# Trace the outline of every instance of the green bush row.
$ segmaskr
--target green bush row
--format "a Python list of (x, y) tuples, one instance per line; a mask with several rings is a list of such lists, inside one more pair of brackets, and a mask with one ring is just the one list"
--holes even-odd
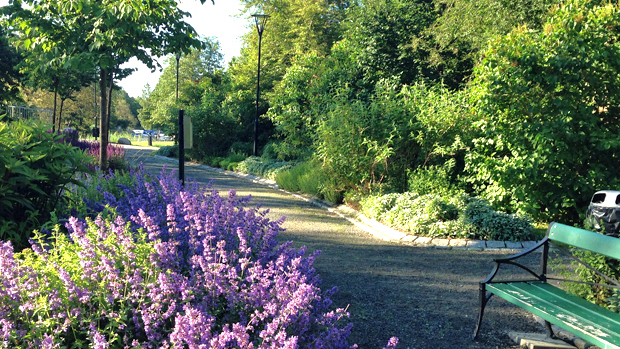
[(328, 174), (324, 170), (320, 163), (313, 161), (300, 163), (289, 169), (279, 172), (276, 176), (275, 180), (281, 188), (294, 192), (299, 191), (316, 196), (321, 199), (324, 199), (333, 204), (341, 203), (343, 198), (342, 192), (335, 190), (333, 182)]
[(293, 162), (281, 161), (273, 159), (269, 160), (265, 160), (259, 157), (251, 156), (240, 162), (236, 169), (237, 172), (255, 175), (264, 178), (272, 180), (276, 180), (276, 177), (279, 172), (291, 169), (296, 164)]
[(242, 154), (237, 154), (233, 153), (227, 157), (205, 157), (202, 162), (212, 167), (221, 168), (225, 170), (235, 171), (239, 163), (245, 160), (246, 156)]
[(365, 215), (392, 227), (400, 229), (415, 235), (444, 238), (457, 238), (508, 241), (526, 241), (535, 239), (534, 230), (530, 217), (504, 213), (496, 211), (483, 199), (470, 197), (464, 194), (450, 194), (442, 195), (430, 194), (420, 195), (410, 192), (400, 194), (371, 195), (360, 200), (361, 212)]

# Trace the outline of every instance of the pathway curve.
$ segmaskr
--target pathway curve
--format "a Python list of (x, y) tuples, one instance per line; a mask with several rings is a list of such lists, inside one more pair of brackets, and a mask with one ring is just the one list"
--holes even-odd
[[(309, 251), (322, 250), (321, 254), (314, 263), (323, 281), (322, 290), (338, 285), (339, 291), (333, 298), (335, 307), (348, 307), (354, 327), (349, 341), (362, 348), (382, 348), (392, 335), (400, 338), (399, 348), (518, 348), (507, 336), (508, 331), (543, 332), (542, 328), (528, 313), (499, 299), (492, 301), (487, 308), (479, 340), (472, 343), (471, 338), (478, 311), (478, 283), (490, 272), (492, 259), (505, 254), (500, 251), (451, 250), (408, 246), (378, 239), (338, 215), (289, 194), (233, 176), (210, 170), (205, 166), (186, 163), (186, 180), (207, 184), (212, 181), (214, 188), (221, 192), (233, 189), (241, 196), (252, 195), (252, 205), (262, 203), (273, 219), (285, 216), (284, 231), (279, 238), (283, 241), (293, 241), (294, 247), (307, 246)], [(158, 174), (166, 163), (171, 170), (179, 167), (176, 160), (151, 155), (152, 149), (137, 149), (129, 146), (126, 150), (126, 158), (135, 164), (141, 162), (146, 170)]]

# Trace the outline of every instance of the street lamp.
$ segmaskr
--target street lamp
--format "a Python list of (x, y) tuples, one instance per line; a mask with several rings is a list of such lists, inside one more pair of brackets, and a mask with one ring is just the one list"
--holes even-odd
[(258, 145), (257, 147), (258, 139), (258, 124), (259, 110), (260, 82), (260, 71), (261, 49), (262, 33), (263, 33), (267, 19), (268, 19), (269, 15), (261, 14), (255, 14), (253, 15), (258, 32), (259, 38), (258, 57), (257, 80), (256, 113), (255, 117), (254, 130), (254, 146), (253, 148), (254, 156), (258, 156)]
[[(180, 109), (179, 108), (178, 126), (179, 124), (178, 137), (178, 144), (179, 166), (179, 179), (184, 187), (185, 180), (184, 161), (185, 157), (184, 146), (184, 110)], [(176, 52), (176, 103), (178, 108), (178, 97), (179, 75), (179, 61), (181, 56), (180, 52)]]
[(176, 101), (178, 105), (178, 99), (179, 81), (179, 63), (181, 55), (180, 52), (177, 52), (176, 55)]

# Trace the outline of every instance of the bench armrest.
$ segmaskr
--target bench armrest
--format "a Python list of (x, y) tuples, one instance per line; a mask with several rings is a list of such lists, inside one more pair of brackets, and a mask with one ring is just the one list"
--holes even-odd
[(527, 250), (511, 256), (506, 258), (502, 258), (494, 259), (494, 262), (499, 263), (504, 263), (518, 259), (535, 251), (546, 244), (549, 238), (545, 237), (539, 243)]
[(539, 280), (543, 280), (540, 275), (531, 270), (531, 269), (514, 261), (531, 253), (548, 244), (548, 238), (546, 237), (534, 246), (527, 250), (511, 256), (506, 258), (502, 258), (494, 259), (495, 266), (489, 275), (481, 284), (485, 284), (491, 282), (498, 272), (501, 265), (504, 264), (508, 264), (516, 266), (526, 271), (531, 274)]

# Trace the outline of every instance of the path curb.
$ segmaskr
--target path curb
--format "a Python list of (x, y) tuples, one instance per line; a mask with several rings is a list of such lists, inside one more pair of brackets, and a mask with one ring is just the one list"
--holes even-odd
[[(359, 228), (367, 232), (377, 238), (385, 241), (398, 243), (410, 246), (444, 249), (451, 249), (481, 251), (509, 253), (517, 253), (537, 245), (538, 241), (513, 242), (507, 241), (493, 241), (437, 238), (411, 235), (405, 233), (394, 229), (367, 217), (355, 210), (345, 205), (341, 205), (335, 207), (321, 200), (305, 195), (288, 191), (279, 187), (275, 181), (266, 179), (252, 175), (210, 167), (210, 166), (193, 162), (186, 161), (186, 165), (190, 165), (204, 169), (208, 171), (221, 173), (250, 181), (254, 183), (272, 188), (283, 192), (327, 210), (345, 219)], [(179, 160), (158, 155), (152, 155), (163, 159), (175, 162)]]

